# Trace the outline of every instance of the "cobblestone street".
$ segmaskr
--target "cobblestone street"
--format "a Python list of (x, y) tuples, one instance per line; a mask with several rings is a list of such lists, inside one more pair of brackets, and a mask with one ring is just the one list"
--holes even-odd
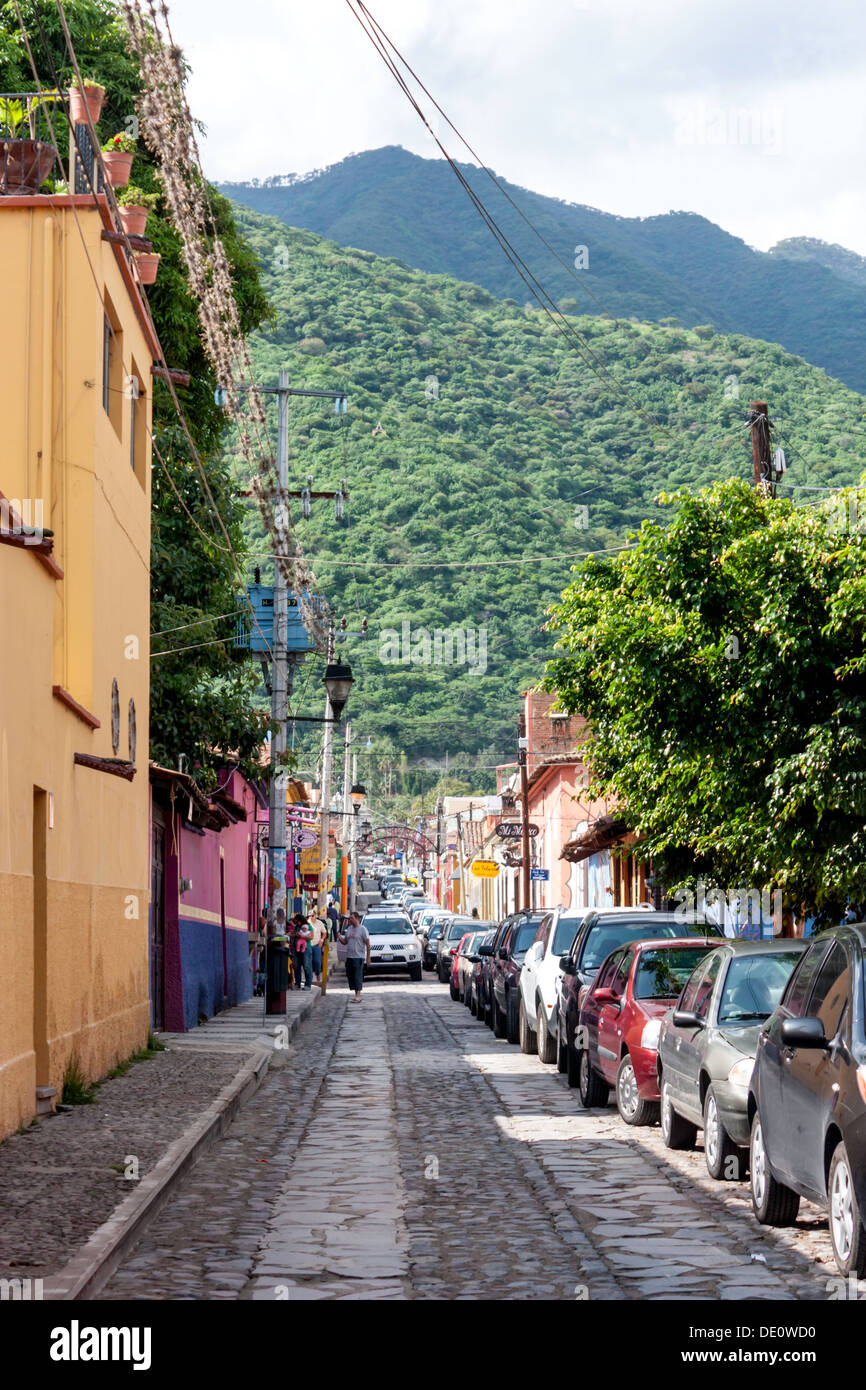
[(439, 985), (374, 979), (357, 1006), (340, 986), (330, 989), (229, 1131), (191, 1171), (100, 1296), (111, 1299), (640, 1299), (826, 1299), (834, 1273), (825, 1218), (804, 1203), (796, 1228), (769, 1234), (752, 1220), (747, 1185), (713, 1183), (706, 1175), (702, 1154), (665, 1151), (658, 1129), (628, 1130), (613, 1110), (586, 1112), (562, 1075), (494, 1037)]

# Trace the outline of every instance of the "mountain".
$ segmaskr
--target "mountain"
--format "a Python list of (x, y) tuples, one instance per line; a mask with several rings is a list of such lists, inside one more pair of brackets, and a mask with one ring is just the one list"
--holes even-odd
[(837, 244), (830, 244), (814, 238), (787, 238), (770, 248), (769, 254), (802, 264), (806, 262), (818, 264), (856, 285), (866, 289), (866, 258)]
[[(493, 214), (525, 262), (556, 302), (570, 301), (578, 312), (659, 321), (674, 316), (684, 325), (712, 324), (719, 332), (737, 332), (783, 345), (858, 391), (866, 391), (866, 281), (853, 271), (854, 253), (805, 239), (780, 243), (772, 253), (761, 253), (697, 214), (681, 212), (646, 218), (624, 218), (537, 194), (500, 179), (500, 183), (557, 254), (548, 251), (481, 169), (461, 164), (462, 174)], [(220, 189), (234, 201), (337, 242), (399, 259), (414, 267), (476, 283), (500, 298), (514, 298), (521, 306), (531, 296), (444, 160), (423, 159), (397, 146), (353, 155), (330, 167), (302, 177), (290, 175), (254, 183), (223, 183)], [(586, 268), (572, 269), (578, 259)]]
[[(344, 642), (359, 683), (352, 697), (358, 736), (395, 744), (413, 760), (465, 752), (487, 765), (513, 758), (520, 691), (539, 678), (551, 649), (544, 612), (563, 590), (579, 552), (619, 546), (643, 518), (670, 515), (652, 502), (660, 490), (695, 486), (734, 474), (751, 477), (748, 401), (769, 400), (775, 440), (787, 449), (790, 485), (820, 487), (856, 481), (866, 465), (863, 398), (781, 347), (734, 334), (578, 316), (579, 353), (540, 312), (501, 301), (477, 285), (422, 272), (365, 250), (347, 248), (240, 207), (237, 225), (258, 256), (275, 318), (251, 343), (257, 379), (272, 385), (284, 365), (294, 386), (348, 390), (349, 412), (338, 416), (329, 401), (293, 397), (290, 408), (291, 488), (335, 489), (345, 477), (349, 488), (348, 520), (336, 522), (332, 502), (314, 499), (308, 521), (293, 503), (298, 531), (336, 616), (356, 632), (366, 616), (370, 635)], [(301, 713), (319, 713), (313, 662), (306, 662), (295, 687)], [(452, 634), (452, 657), (465, 659), (436, 662), (435, 630)], [(247, 529), (256, 558), (269, 555), (254, 510)], [(248, 487), (240, 458), (232, 459), (240, 488)], [(811, 503), (820, 492), (800, 491), (790, 494)], [(313, 726), (297, 726), (308, 749)]]

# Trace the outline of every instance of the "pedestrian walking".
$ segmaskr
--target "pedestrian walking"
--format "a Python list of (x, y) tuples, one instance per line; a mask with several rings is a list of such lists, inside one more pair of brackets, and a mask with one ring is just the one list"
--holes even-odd
[(301, 914), (297, 914), (294, 919), (294, 928), (292, 940), (292, 952), (295, 981), (294, 985), (295, 989), (312, 988), (312, 953), (310, 949), (311, 932), (307, 919)]
[(333, 899), (331, 899), (327, 910), (327, 917), (330, 924), (331, 940), (336, 941), (340, 923), (340, 914)]
[(369, 933), (356, 913), (350, 913), (345, 930), (340, 933), (338, 938), (346, 948), (346, 971), (350, 989), (354, 990), (354, 1000), (359, 1003), (363, 986), (364, 965), (370, 965), (370, 938)]
[(317, 910), (314, 910), (309, 919), (309, 925), (311, 933), (310, 946), (312, 975), (315, 983), (321, 985), (322, 981), (323, 959), (323, 948), (328, 936), (328, 929)]

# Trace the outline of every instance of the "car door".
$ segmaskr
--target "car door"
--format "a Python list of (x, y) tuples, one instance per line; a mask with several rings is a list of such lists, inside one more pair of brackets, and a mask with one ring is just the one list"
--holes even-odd
[(600, 1002), (597, 996), (600, 991), (611, 987), (623, 957), (625, 948), (619, 948), (608, 957), (599, 970), (595, 980), (586, 994), (580, 1013), (583, 1045), (589, 1054), (591, 1065), (600, 1072), (604, 1072), (604, 1058), (600, 1051), (602, 1014), (607, 1006)]
[(617, 1001), (602, 1003), (599, 1010), (597, 1044), (598, 1069), (612, 1085), (615, 1081), (620, 1057), (622, 1032), (621, 1021), (622, 1002), (624, 998), (633, 957), (632, 950), (625, 949), (617, 953), (616, 965), (607, 987), (617, 996)]
[(705, 959), (691, 1010), (701, 1022), (699, 1026), (685, 1027), (677, 1029), (680, 1045), (678, 1049), (680, 1085), (680, 1098), (684, 1114), (701, 1125), (703, 1117), (700, 1095), (700, 1069), (708, 1038), (708, 1030), (716, 989), (730, 962), (730, 953), (714, 951)]
[(840, 1092), (849, 1039), (846, 1035), (850, 1028), (850, 1004), (853, 975), (850, 961), (842, 943), (836, 939), (820, 965), (803, 1017), (818, 1017), (823, 1025), (825, 1038), (834, 1045), (828, 1050), (817, 1048), (789, 1048), (782, 1044), (781, 1107), (788, 1130), (789, 1171), (795, 1184), (806, 1189), (820, 1199), (825, 1196), (824, 1144), (827, 1122)]
[(521, 971), (520, 985), (527, 1014), (534, 1028), (536, 1021), (536, 1002), (539, 968), (546, 952), (549, 930), (550, 918), (544, 918), (540, 924), (535, 937), (525, 956)]
[(782, 1082), (788, 1063), (781, 1041), (781, 1025), (785, 1019), (804, 1017), (818, 972), (830, 948), (828, 940), (818, 940), (806, 951), (791, 978), (777, 1010), (767, 1022), (759, 1044), (760, 1068), (756, 1067), (756, 1074), (759, 1078), (757, 1097), (761, 1115), (764, 1140), (771, 1165), (780, 1176), (791, 1178), (791, 1159), (787, 1121), (783, 1105)]

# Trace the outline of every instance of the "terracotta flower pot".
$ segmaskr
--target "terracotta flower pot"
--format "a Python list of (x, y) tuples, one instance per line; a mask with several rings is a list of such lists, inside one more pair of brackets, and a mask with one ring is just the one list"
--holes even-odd
[(144, 206), (132, 204), (118, 207), (119, 217), (124, 230), (129, 235), (144, 235), (148, 217), (148, 209)]
[(94, 126), (98, 123), (105, 97), (105, 89), (97, 84), (87, 85), (82, 89), (77, 86), (71, 86), (68, 93), (70, 112), (70, 120), (73, 125), (87, 123), (87, 116), (88, 110)]
[(103, 151), (102, 155), (110, 182), (113, 187), (124, 187), (128, 184), (135, 153), (118, 151)]
[(145, 285), (153, 284), (156, 280), (160, 257), (159, 253), (143, 253), (136, 253), (135, 258), (141, 282)]
[(49, 175), (54, 165), (54, 148), (50, 143), (28, 140), (11, 140), (3, 142), (0, 164), (0, 184), (7, 195), (28, 195), (38, 193), (40, 185)]

